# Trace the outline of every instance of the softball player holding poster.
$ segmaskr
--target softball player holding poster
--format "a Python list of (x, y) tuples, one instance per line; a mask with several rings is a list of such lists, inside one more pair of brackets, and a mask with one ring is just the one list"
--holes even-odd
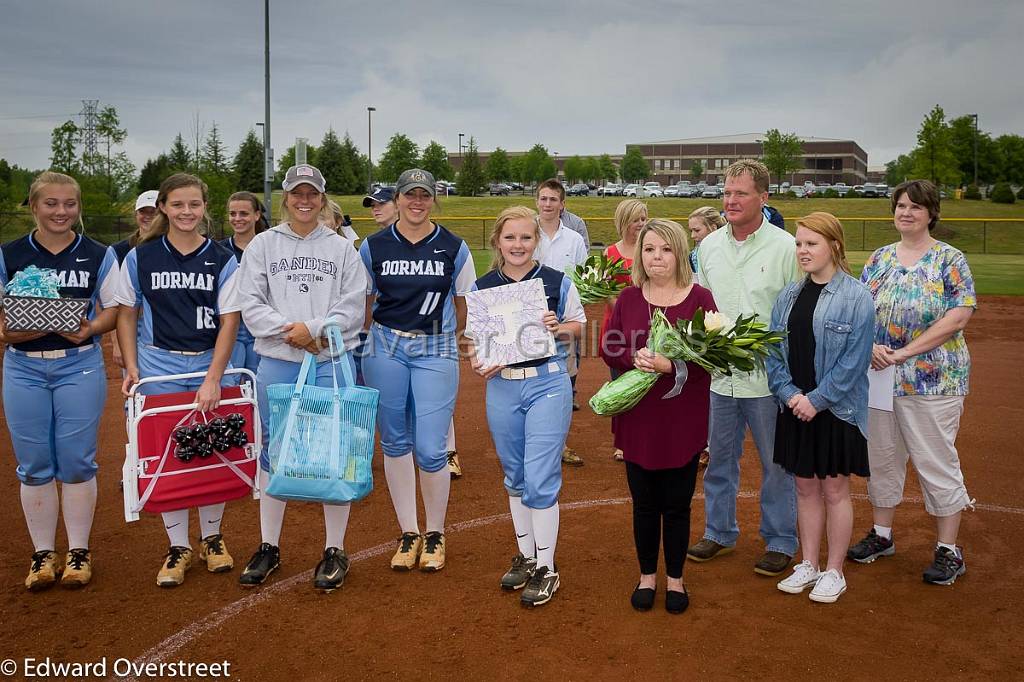
[(505, 476), (504, 481), (519, 550), (501, 581), (503, 590), (524, 589), (520, 601), (527, 606), (547, 604), (561, 585), (554, 559), (559, 523), (558, 497), (561, 485), (561, 458), (572, 416), (572, 385), (566, 370), (569, 341), (580, 336), (587, 320), (576, 289), (569, 277), (534, 260), (535, 250), (541, 238), (535, 211), (524, 207), (508, 207), (499, 215), (489, 240), (494, 253), (492, 270), (476, 281), (474, 291), (535, 279), (542, 280), (548, 309), (539, 322), (556, 337), (557, 354), (504, 366), (485, 367), (474, 357), (474, 369), (487, 380), (486, 407), (488, 423)]

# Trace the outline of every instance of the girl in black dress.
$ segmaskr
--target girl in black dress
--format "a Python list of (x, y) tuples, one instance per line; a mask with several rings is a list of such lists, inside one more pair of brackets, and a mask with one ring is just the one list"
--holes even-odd
[[(832, 603), (847, 589), (842, 567), (852, 531), (852, 508), (849, 485), (850, 474), (868, 477), (867, 440), (867, 372), (870, 361), (874, 319), (873, 304), (868, 289), (849, 274), (841, 223), (833, 216), (819, 211), (799, 221), (796, 233), (796, 257), (807, 278), (784, 288), (772, 309), (772, 328), (789, 332), (780, 354), (767, 362), (770, 389), (784, 407), (776, 426), (774, 461), (795, 476), (802, 561), (792, 575), (777, 584), (780, 591), (796, 594), (811, 586), (811, 600)], [(823, 533), (827, 527), (828, 561), (825, 572), (819, 571), (818, 557)]]

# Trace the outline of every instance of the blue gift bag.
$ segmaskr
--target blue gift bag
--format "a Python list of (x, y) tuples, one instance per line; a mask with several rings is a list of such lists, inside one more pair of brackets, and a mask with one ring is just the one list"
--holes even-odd
[(315, 386), (316, 368), (316, 356), (307, 352), (295, 384), (276, 384), (268, 387), (270, 422), (269, 454), (270, 462), (270, 481), (266, 492), (277, 498), (336, 504), (363, 499), (372, 489), (372, 459), (379, 392), (374, 388), (356, 386), (338, 327), (330, 324), (325, 327), (333, 363), (341, 366), (344, 385), (339, 387), (336, 371), (332, 372), (334, 388)]

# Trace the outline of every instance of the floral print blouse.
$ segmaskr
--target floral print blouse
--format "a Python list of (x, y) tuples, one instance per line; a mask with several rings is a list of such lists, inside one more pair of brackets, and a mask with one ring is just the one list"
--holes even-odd
[[(870, 289), (875, 304), (876, 316), (875, 343), (897, 349), (904, 347), (955, 307), (977, 307), (973, 278), (964, 254), (957, 249), (941, 241), (934, 244), (913, 266), (905, 267), (897, 259), (895, 243), (875, 250), (864, 267), (861, 279)], [(970, 357), (963, 332), (959, 331), (943, 344), (928, 352), (915, 356), (896, 368), (894, 396), (921, 395), (967, 395), (969, 386)]]

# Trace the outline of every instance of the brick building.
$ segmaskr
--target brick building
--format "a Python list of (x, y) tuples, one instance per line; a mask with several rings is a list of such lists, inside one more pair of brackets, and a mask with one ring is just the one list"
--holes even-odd
[[(761, 158), (763, 154), (763, 134), (756, 133), (714, 137), (692, 138), (655, 142), (632, 143), (627, 147), (637, 147), (651, 166), (653, 174), (650, 179), (666, 185), (674, 184), (682, 180), (703, 181), (714, 184), (721, 180), (726, 167), (740, 158)], [(800, 160), (801, 169), (782, 179), (798, 185), (810, 180), (816, 184), (844, 182), (849, 185), (863, 184), (867, 177), (867, 154), (854, 140), (802, 137), (803, 155)], [(703, 175), (695, 179), (690, 173), (695, 161), (699, 161), (704, 169)]]

